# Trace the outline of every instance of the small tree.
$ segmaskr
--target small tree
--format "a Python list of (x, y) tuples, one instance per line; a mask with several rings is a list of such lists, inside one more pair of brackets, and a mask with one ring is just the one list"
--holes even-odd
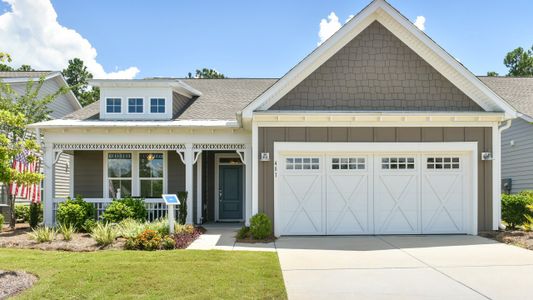
[(178, 194), (177, 195), (180, 202), (179, 209), (178, 223), (183, 225), (186, 223), (187, 215), (187, 199), (188, 193), (186, 192), (178, 192)]

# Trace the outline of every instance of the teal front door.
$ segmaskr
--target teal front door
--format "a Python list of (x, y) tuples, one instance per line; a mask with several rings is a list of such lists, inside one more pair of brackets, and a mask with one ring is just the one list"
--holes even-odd
[(226, 220), (243, 220), (243, 165), (219, 165), (219, 220), (223, 221)]

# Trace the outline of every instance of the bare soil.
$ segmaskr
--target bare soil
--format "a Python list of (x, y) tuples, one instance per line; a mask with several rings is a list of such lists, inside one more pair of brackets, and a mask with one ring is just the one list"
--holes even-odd
[(510, 244), (531, 250), (533, 250), (533, 232), (529, 232), (517, 230), (507, 230), (505, 231), (492, 231), (480, 232), (479, 235), (488, 238), (498, 241), (503, 243)]
[(35, 275), (29, 273), (18, 271), (8, 271), (0, 270), (0, 299), (6, 299), (9, 297), (21, 292), (26, 289), (30, 288), (38, 279)]
[[(91, 238), (89, 234), (83, 233), (74, 233), (71, 241), (65, 241), (60, 233), (57, 235), (54, 241), (47, 243), (38, 243), (28, 237), (31, 230), (28, 225), (24, 226), (17, 226), (17, 227), (14, 231), (6, 228), (0, 234), (0, 248), (23, 248), (28, 249), (51, 250), (73, 251), (78, 252), (86, 252), (104, 249), (96, 244), (96, 242)], [(118, 239), (112, 244), (104, 248), (106, 249), (123, 249), (124, 241), (123, 239)]]

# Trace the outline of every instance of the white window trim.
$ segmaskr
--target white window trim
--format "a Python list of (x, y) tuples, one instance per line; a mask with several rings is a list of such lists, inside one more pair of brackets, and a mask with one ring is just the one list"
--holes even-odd
[[(470, 159), (470, 163), (467, 169), (471, 175), (467, 183), (470, 187), (468, 194), (470, 201), (466, 215), (468, 220), (465, 224), (465, 229), (468, 234), (474, 235), (478, 235), (478, 147), (477, 142), (424, 142), (420, 143), (386, 142), (367, 143), (307, 142), (274, 142), (274, 166), (281, 166), (280, 161), (281, 154), (286, 155), (311, 155), (314, 153), (325, 153), (329, 156), (338, 154), (355, 153), (363, 155), (365, 153), (373, 153), (379, 155), (402, 155), (417, 154), (423, 156), (429, 152), (433, 155), (450, 155), (451, 152), (458, 153), (466, 153)], [(276, 170), (274, 173), (274, 216), (279, 216), (278, 178)], [(274, 217), (274, 235), (280, 237), (280, 229), (279, 218)], [(405, 170), (410, 171), (419, 172), (422, 168), (415, 165), (415, 170)], [(419, 161), (414, 164), (421, 165)]]
[[(147, 104), (148, 109), (147, 112), (149, 114), (153, 114), (157, 115), (166, 114), (167, 112), (167, 101), (166, 97), (149, 97), (149, 100)], [(152, 99), (163, 99), (164, 101), (164, 112), (152, 112), (151, 109), (151, 103)]]
[(141, 181), (144, 180), (162, 180), (163, 182), (163, 194), (166, 194), (167, 192), (165, 189), (165, 182), (167, 178), (165, 175), (165, 167), (166, 163), (165, 156), (165, 152), (155, 151), (141, 151), (141, 152), (136, 153), (138, 161), (140, 162), (140, 155), (143, 154), (151, 154), (149, 153), (156, 154), (162, 154), (163, 162), (163, 172), (162, 177), (141, 177), (140, 174), (140, 163), (139, 163), (137, 171), (139, 172), (138, 178), (139, 192), (139, 196), (141, 193)]
[[(146, 102), (144, 97), (140, 97), (132, 96), (131, 97), (127, 97), (126, 106), (126, 114), (134, 114), (138, 115), (145, 114), (146, 110)], [(141, 112), (130, 112), (129, 109), (129, 100), (131, 99), (142, 99), (142, 107), (143, 111)]]
[[(219, 185), (219, 169), (220, 165), (241, 165), (243, 169), (243, 197), (242, 202), (243, 200), (242, 214), (244, 218), (246, 213), (246, 180), (245, 165), (241, 162), (236, 164), (222, 163), (220, 161), (221, 158), (238, 158), (240, 161), (240, 156), (236, 153), (215, 153), (215, 190), (214, 194), (215, 198), (215, 221), (219, 221), (219, 191), (218, 193)], [(239, 219), (233, 220), (227, 219), (222, 220), (225, 221), (244, 221), (244, 219)]]
[[(124, 109), (124, 105), (123, 104), (124, 102), (122, 97), (107, 97), (106, 96), (104, 105), (105, 109), (105, 113), (108, 114), (122, 114)], [(107, 109), (107, 103), (108, 99), (119, 99), (120, 101), (120, 112), (109, 112)]]
[[(112, 199), (109, 194), (108, 183), (109, 179), (108, 174), (108, 153), (131, 153), (132, 157), (132, 186), (131, 190), (132, 194), (132, 197), (140, 197), (140, 188), (139, 165), (139, 154), (144, 153), (163, 153), (163, 194), (168, 193), (168, 164), (167, 151), (124, 151), (114, 150), (112, 151), (103, 151), (104, 172), (103, 181), (103, 197), (108, 200)], [(152, 198), (155, 199), (161, 199), (159, 198)]]

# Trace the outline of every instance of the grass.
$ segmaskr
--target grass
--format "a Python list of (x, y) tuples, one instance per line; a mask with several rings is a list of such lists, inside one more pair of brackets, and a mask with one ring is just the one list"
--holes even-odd
[(149, 252), (139, 251), (103, 251), (80, 253), (68, 252), (12, 249), (0, 249), (0, 269), (29, 271), (39, 277), (37, 284), (30, 289), (18, 295), (18, 299), (171, 299), (179, 298), (196, 299), (287, 299), (277, 254), (269, 252), (207, 251), (182, 250)]

